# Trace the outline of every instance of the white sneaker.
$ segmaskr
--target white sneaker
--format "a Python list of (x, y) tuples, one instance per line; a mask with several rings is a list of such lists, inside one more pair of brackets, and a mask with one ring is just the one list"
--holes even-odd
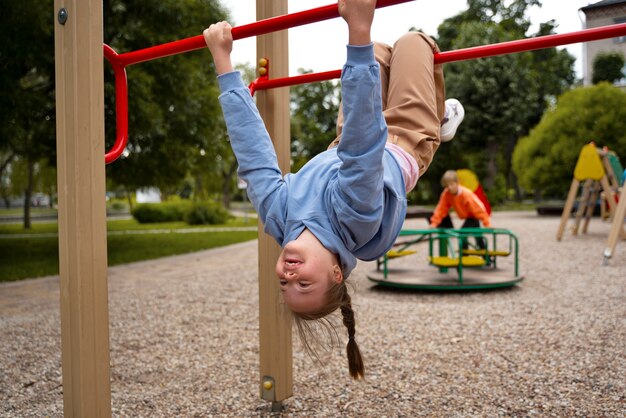
[(464, 118), (464, 109), (461, 103), (455, 98), (445, 100), (446, 115), (441, 126), (440, 136), (441, 142), (446, 142), (451, 140), (455, 135), (457, 129), (463, 120)]

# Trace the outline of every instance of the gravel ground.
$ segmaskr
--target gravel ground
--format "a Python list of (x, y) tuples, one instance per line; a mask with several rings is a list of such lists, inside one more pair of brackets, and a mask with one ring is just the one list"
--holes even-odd
[[(568, 232), (561, 243), (555, 241), (558, 217), (538, 217), (529, 212), (495, 213), (493, 224), (513, 230), (520, 238), (520, 261), (526, 279), (513, 289), (449, 293), (379, 289), (365, 277), (375, 264), (361, 262), (352, 277), (358, 289), (353, 299), (357, 316), (357, 334), (366, 362), (366, 381), (352, 382), (348, 377), (343, 350), (338, 349), (329, 355), (323, 368), (308, 358), (294, 341), (294, 396), (285, 401), (282, 413), (270, 413), (270, 404), (258, 398), (258, 313), (256, 271), (256, 241), (220, 249), (110, 268), (109, 280), (112, 410), (115, 417), (231, 416), (330, 417), (496, 416), (619, 417), (626, 416), (626, 303), (626, 243), (619, 243), (609, 266), (600, 265), (610, 225), (593, 218), (587, 235), (574, 237)], [(0, 417), (54, 417), (63, 416), (60, 356), (60, 326), (57, 276), (0, 285)], [(426, 227), (423, 220), (407, 221), (409, 227)]]

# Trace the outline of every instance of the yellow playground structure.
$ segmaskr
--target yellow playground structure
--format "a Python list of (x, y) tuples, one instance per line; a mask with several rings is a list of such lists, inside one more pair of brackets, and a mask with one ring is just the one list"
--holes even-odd
[[(602, 218), (612, 218), (612, 225), (606, 247), (603, 254), (605, 264), (613, 254), (618, 238), (626, 239), (626, 231), (624, 227), (624, 218), (626, 214), (626, 199), (620, 199), (620, 192), (623, 187), (623, 168), (616, 153), (606, 148), (598, 148), (595, 143), (591, 142), (582, 148), (574, 170), (574, 175), (562, 214), (556, 240), (561, 240), (568, 221), (575, 209), (574, 223), (571, 228), (572, 235), (577, 235), (582, 221), (582, 233), (586, 233), (598, 199), (601, 198)], [(577, 208), (574, 207), (577, 201)]]

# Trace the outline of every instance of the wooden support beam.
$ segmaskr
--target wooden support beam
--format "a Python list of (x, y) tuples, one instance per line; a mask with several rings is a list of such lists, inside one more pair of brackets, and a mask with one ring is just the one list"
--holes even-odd
[[(292, 373), (292, 349), (291, 314), (282, 302), (275, 270), (275, 264), (281, 250), (274, 239), (263, 233), (262, 225), (259, 225), (259, 272), (260, 348), (260, 392), (263, 399), (273, 402), (273, 410), (280, 409), (281, 402), (292, 395), (293, 380)], [(277, 88), (256, 93), (258, 108), (274, 143), (280, 168), (285, 173), (290, 172), (290, 125), (289, 88)], [(264, 58), (269, 59), (270, 78), (284, 77), (288, 76), (288, 31), (281, 31), (257, 37), (257, 59)], [(257, 0), (257, 20), (288, 13), (287, 0)]]
[[(600, 184), (594, 181), (592, 188), (591, 196), (586, 211), (583, 224), (582, 231), (583, 234), (586, 234), (588, 230), (588, 226), (591, 219), (594, 213), (595, 209), (600, 193)], [(601, 207), (603, 202), (600, 202)]]
[(609, 217), (613, 216), (615, 212), (617, 205), (615, 199), (615, 194), (614, 190), (610, 187), (609, 181), (606, 175), (600, 179), (600, 183), (607, 199), (607, 202), (609, 210)]
[(613, 214), (613, 220), (612, 225), (604, 252), (604, 262), (606, 263), (613, 255), (618, 238), (620, 236), (624, 239), (626, 239), (626, 232), (624, 229), (624, 220), (626, 216), (626, 195), (622, 189), (622, 192), (618, 204)]
[(572, 210), (578, 191), (580, 185), (580, 181), (575, 178), (572, 181), (568, 195), (562, 214), (558, 231), (557, 232), (557, 241), (560, 241), (561, 239), (567, 223), (571, 214)]
[(57, 138), (58, 203), (62, 365), (64, 412), (65, 417), (111, 417), (111, 406), (106, 228), (104, 146), (103, 18), (102, 0), (55, 0), (55, 49)]
[(572, 235), (577, 235), (579, 230), (581, 220), (589, 204), (589, 198), (591, 193), (591, 189), (594, 181), (591, 179), (586, 179), (583, 186), (583, 192), (578, 205), (575, 217), (575, 221), (572, 230)]

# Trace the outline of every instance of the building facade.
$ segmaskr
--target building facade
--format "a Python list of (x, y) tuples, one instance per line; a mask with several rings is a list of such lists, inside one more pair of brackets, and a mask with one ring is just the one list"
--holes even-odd
[[(592, 28), (609, 25), (622, 23), (626, 23), (626, 0), (603, 0), (584, 7), (579, 10), (585, 14), (585, 28)], [(598, 53), (602, 52), (621, 51), (626, 58), (626, 36), (599, 40), (585, 43), (583, 49), (583, 73), (584, 85), (588, 85), (592, 84), (593, 69), (593, 62)], [(626, 91), (626, 64), (622, 71), (625, 77), (614, 83)]]

